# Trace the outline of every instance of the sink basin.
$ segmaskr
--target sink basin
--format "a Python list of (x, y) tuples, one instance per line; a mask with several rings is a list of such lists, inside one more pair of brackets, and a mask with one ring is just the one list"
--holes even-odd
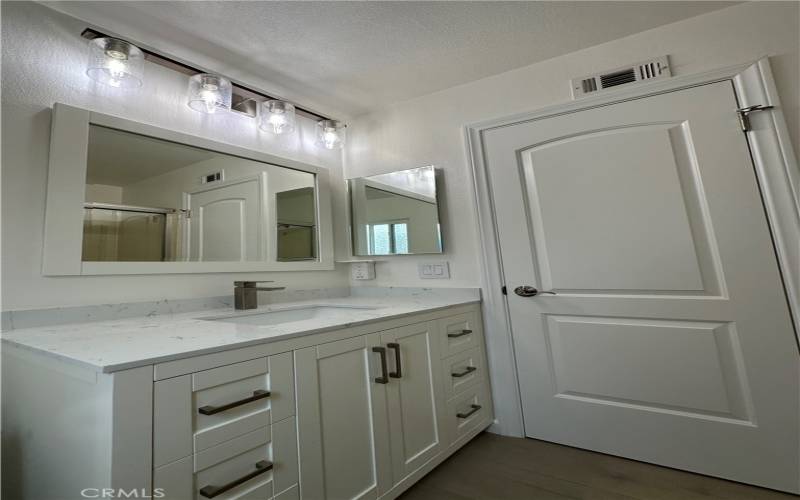
[(343, 306), (321, 305), (313, 305), (311, 306), (277, 310), (247, 313), (239, 313), (231, 315), (203, 318), (199, 318), (208, 321), (217, 321), (241, 324), (258, 325), (265, 326), (307, 320), (316, 318), (333, 317), (340, 316), (347, 313), (360, 310), (369, 310), (377, 308), (362, 306)]

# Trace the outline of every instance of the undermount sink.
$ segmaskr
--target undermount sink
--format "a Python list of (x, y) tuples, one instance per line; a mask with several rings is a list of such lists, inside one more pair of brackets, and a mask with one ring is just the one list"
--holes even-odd
[(217, 321), (241, 324), (257, 325), (265, 326), (306, 320), (315, 318), (332, 317), (359, 310), (369, 310), (376, 309), (375, 307), (359, 306), (310, 305), (312, 306), (276, 310), (246, 313), (239, 313), (230, 315), (204, 318), (198, 318), (209, 321)]

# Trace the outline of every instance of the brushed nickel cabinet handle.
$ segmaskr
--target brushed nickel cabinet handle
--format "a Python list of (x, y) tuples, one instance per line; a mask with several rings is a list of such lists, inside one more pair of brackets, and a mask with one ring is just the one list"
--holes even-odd
[(467, 366), (469, 367), (465, 367), (464, 371), (460, 372), (455, 372), (451, 373), (451, 376), (457, 378), (463, 377), (477, 370), (477, 368), (472, 366)]
[(373, 347), (372, 351), (380, 355), (381, 363), (381, 368), (382, 376), (374, 378), (374, 382), (381, 384), (387, 384), (389, 381), (387, 371), (388, 373), (387, 362), (386, 349), (383, 347)]
[(475, 404), (471, 404), (471, 409), (468, 411), (464, 413), (457, 413), (456, 416), (461, 419), (465, 419), (469, 417), (478, 411), (483, 407)]
[(234, 488), (272, 469), (274, 464), (265, 460), (255, 463), (256, 470), (221, 486), (208, 485), (201, 488), (199, 492), (202, 497), (209, 498), (213, 498)]
[(401, 358), (400, 347), (400, 343), (388, 343), (387, 345), (389, 348), (394, 350), (395, 354), (395, 365), (396, 369), (394, 372), (390, 372), (389, 376), (393, 378), (401, 378), (402, 376)]
[(262, 399), (268, 398), (271, 394), (270, 391), (262, 390), (255, 390), (252, 396), (236, 401), (220, 406), (207, 405), (199, 408), (198, 413), (205, 415), (212, 415), (243, 405)]
[(471, 334), (473, 331), (470, 329), (464, 329), (460, 331), (462, 332), (454, 333), (449, 333), (446, 335), (450, 338), (456, 338), (467, 335)]

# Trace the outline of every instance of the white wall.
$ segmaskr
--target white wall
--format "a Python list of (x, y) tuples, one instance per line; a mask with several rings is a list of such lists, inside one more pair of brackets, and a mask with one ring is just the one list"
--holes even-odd
[(476, 286), (480, 284), (479, 245), (473, 190), (462, 127), (467, 124), (523, 112), (570, 100), (568, 79), (665, 54), (670, 56), (673, 74), (683, 75), (746, 62), (769, 54), (796, 153), (799, 149), (800, 120), (798, 116), (800, 95), (798, 53), (800, 45), (799, 8), (796, 2), (752, 2), (724, 9), (491, 77), (390, 106), (352, 121), (348, 126), (349, 142), (345, 157), (345, 177), (353, 178), (432, 164), (444, 170), (441, 203), (444, 258), (450, 261), (451, 280), (418, 280), (416, 263), (427, 260), (437, 260), (435, 256), (382, 257), (376, 268), (378, 281), (354, 284), (449, 286)]
[[(146, 63), (144, 84), (140, 89), (125, 91), (96, 84), (85, 76), (86, 41), (79, 36), (87, 24), (31, 2), (2, 2), (2, 310), (211, 296), (231, 294), (233, 279), (242, 279), (243, 274), (225, 274), (83, 277), (42, 277), (40, 271), (50, 129), (50, 109), (53, 103), (60, 102), (278, 155), (329, 168), (337, 190), (334, 203), (343, 214), (340, 153), (314, 147), (314, 124), (312, 120), (298, 117), (299, 133), (284, 137), (260, 133), (252, 119), (237, 115), (205, 115), (192, 111), (184, 102), (188, 77), (151, 64)], [(291, 288), (311, 288), (347, 285), (347, 269), (343, 267), (335, 272), (245, 273), (253, 279), (272, 279)], [(343, 248), (346, 231), (341, 217), (335, 230), (337, 248)]]

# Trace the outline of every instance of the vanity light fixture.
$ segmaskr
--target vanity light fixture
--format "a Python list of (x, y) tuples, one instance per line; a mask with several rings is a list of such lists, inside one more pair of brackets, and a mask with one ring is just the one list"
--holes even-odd
[(295, 107), (293, 104), (279, 100), (268, 100), (260, 103), (259, 107), (258, 120), (259, 126), (262, 130), (276, 134), (285, 134), (290, 133), (295, 130), (296, 124), (296, 118)]
[(234, 111), (257, 119), (259, 127), (263, 130), (278, 134), (290, 133), (296, 129), (296, 114), (317, 120), (317, 145), (329, 149), (341, 149), (345, 141), (345, 124), (315, 112), (275, 98), (265, 93), (231, 81), (222, 76), (205, 72), (201, 69), (149, 49), (142, 49), (128, 42), (87, 27), (80, 35), (89, 40), (89, 62), (86, 73), (90, 78), (115, 87), (137, 87), (142, 85), (144, 60), (186, 75), (190, 76), (188, 104), (194, 110), (205, 113), (214, 113), (220, 109)]
[(138, 47), (126, 41), (110, 37), (100, 37), (91, 39), (88, 45), (89, 49), (88, 62), (86, 73), (91, 79), (116, 88), (133, 88), (141, 86), (144, 66), (144, 55)]
[(201, 73), (192, 76), (189, 80), (189, 93), (188, 104), (190, 108), (203, 113), (212, 114), (219, 110), (231, 110), (232, 90), (231, 82), (222, 76), (206, 73)]
[(316, 144), (327, 149), (341, 149), (345, 142), (345, 130), (346, 126), (342, 121), (326, 119), (317, 122), (317, 139)]

